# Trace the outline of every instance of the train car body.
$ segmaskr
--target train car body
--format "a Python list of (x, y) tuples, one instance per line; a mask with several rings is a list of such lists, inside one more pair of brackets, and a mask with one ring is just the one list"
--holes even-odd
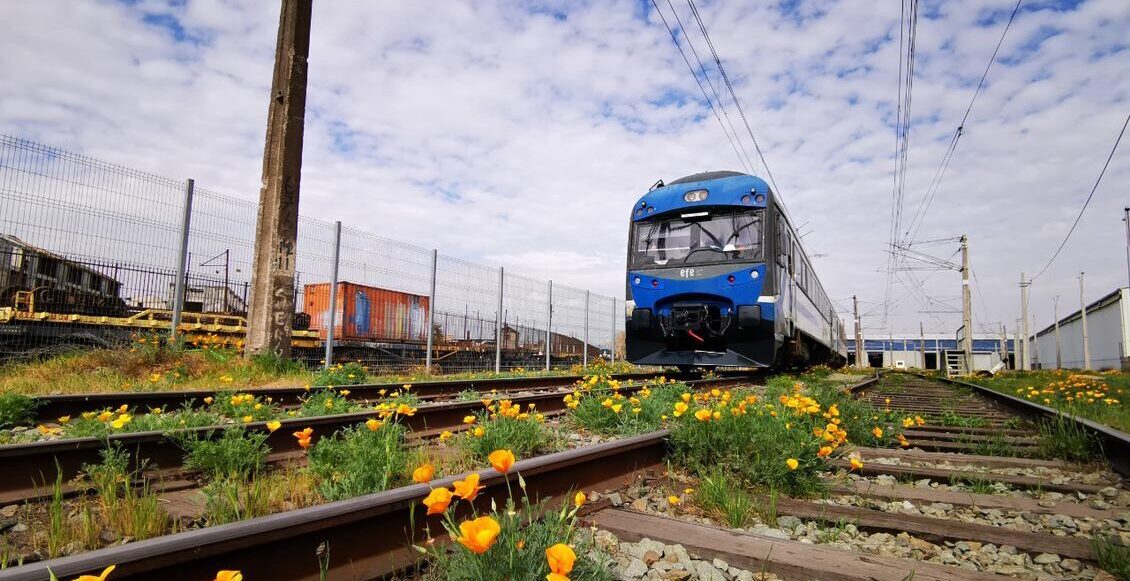
[(126, 313), (126, 305), (120, 297), (121, 283), (113, 277), (49, 251), (32, 245), (14, 236), (0, 233), (0, 306), (15, 306), (17, 302), (37, 305), (39, 309), (90, 315), (103, 315), (114, 316)]
[(847, 359), (844, 331), (784, 210), (764, 180), (736, 172), (709, 172), (688, 176), (650, 190), (632, 208), (628, 251), (626, 329), (627, 359), (634, 363), (686, 367), (767, 367), (822, 362), (837, 364)]
[(331, 310), (334, 317), (334, 339), (342, 341), (405, 343), (423, 343), (426, 339), (427, 327), (428, 297), (348, 282), (339, 282), (334, 309), (329, 308), (330, 283), (305, 284), (304, 311), (309, 317), (309, 329), (316, 331), (325, 339)]

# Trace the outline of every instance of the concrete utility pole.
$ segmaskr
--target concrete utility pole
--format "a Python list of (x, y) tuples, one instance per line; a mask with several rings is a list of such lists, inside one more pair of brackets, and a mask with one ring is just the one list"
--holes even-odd
[(1007, 331), (1005, 326), (1002, 322), (1001, 327), (1001, 339), (1000, 350), (1001, 360), (1005, 363), (1007, 369), (1008, 355), (1008, 348)]
[(962, 349), (966, 363), (966, 372), (971, 372), (973, 368), (972, 339), (973, 328), (972, 323), (972, 316), (968, 240), (967, 235), (962, 235), (961, 240), (962, 262), (962, 306), (964, 331), (962, 345)]
[(1083, 348), (1083, 369), (1091, 369), (1091, 358), (1089, 348), (1089, 338), (1088, 334), (1086, 306), (1084, 294), (1084, 277), (1085, 273), (1081, 272), (1079, 277), (1080, 285), (1081, 317)]
[(1058, 314), (1058, 305), (1059, 295), (1056, 294), (1053, 301), (1054, 333), (1056, 349), (1056, 369), (1062, 369), (1062, 357), (1060, 335), (1060, 330)]
[(260, 197), (257, 221), (246, 349), (247, 354), (273, 352), (288, 359), (295, 306), (295, 267), (299, 200), (312, 0), (283, 0), (281, 11), (268, 116)]
[(866, 360), (865, 351), (862, 334), (861, 321), (859, 312), (857, 296), (853, 295), (854, 320), (855, 350), (855, 363), (857, 368), (862, 368), (866, 367)]
[(1130, 207), (1126, 207), (1124, 210), (1124, 217), (1123, 219), (1126, 225), (1127, 247), (1127, 256), (1128, 278), (1128, 282), (1130, 282)]
[(925, 347), (924, 328), (923, 324), (920, 320), (920, 363), (921, 369), (926, 369), (925, 351)]
[(1021, 300), (1021, 320), (1018, 329), (1018, 334), (1022, 334), (1021, 341), (1021, 353), (1020, 370), (1030, 370), (1029, 353), (1028, 328), (1028, 315), (1027, 311), (1028, 305), (1028, 289), (1031, 283), (1026, 281), (1026, 274), (1022, 272), (1020, 284)]

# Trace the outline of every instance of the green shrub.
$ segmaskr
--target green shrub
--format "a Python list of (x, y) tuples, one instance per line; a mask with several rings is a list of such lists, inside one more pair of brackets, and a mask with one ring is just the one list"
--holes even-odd
[(265, 444), (268, 434), (260, 432), (248, 432), (240, 428), (232, 428), (224, 431), (220, 438), (216, 439), (190, 437), (183, 443), (186, 449), (185, 466), (190, 469), (201, 471), (207, 480), (229, 479), (248, 481), (265, 466), (270, 448)]
[(338, 500), (385, 490), (408, 482), (409, 466), (409, 455), (405, 443), (405, 428), (396, 422), (385, 422), (374, 430), (363, 424), (340, 431), (331, 436), (322, 438), (309, 450), (308, 457), (309, 468), (319, 481), (319, 491), (328, 500)]
[(358, 363), (351, 362), (349, 363), (339, 363), (332, 366), (327, 369), (323, 369), (317, 372), (313, 380), (313, 386), (328, 386), (357, 385), (365, 383), (368, 379), (368, 375), (364, 367)]
[(349, 400), (347, 396), (331, 387), (313, 389), (302, 400), (299, 413), (305, 417), (312, 417), (348, 413), (362, 410), (362, 405)]
[[(488, 412), (476, 413), (476, 427), (461, 433), (457, 441), (460, 447), (477, 459), (485, 460), (490, 453), (499, 449), (508, 449), (520, 458), (529, 457), (545, 451), (548, 447), (550, 440), (550, 433), (543, 423), (537, 419), (537, 415), (529, 415), (522, 417), (508, 417), (495, 414), (493, 420)], [(481, 435), (477, 435), (476, 428), (482, 428)]]
[(661, 429), (681, 394), (687, 392), (686, 384), (679, 383), (667, 383), (658, 380), (650, 382), (634, 395), (622, 395), (614, 382), (599, 383), (594, 387), (587, 390), (577, 390), (570, 394), (567, 403), (573, 407), (570, 415), (576, 425), (594, 433), (610, 436), (628, 436)]
[[(491, 546), (481, 554), (476, 554), (454, 542), (450, 548), (436, 547), (428, 551), (431, 565), (423, 578), (428, 581), (486, 581), (537, 580), (546, 579), (550, 571), (546, 555), (547, 548), (559, 543), (573, 545), (576, 557), (573, 569), (567, 577), (573, 581), (611, 581), (612, 560), (597, 548), (591, 539), (578, 539), (576, 533), (576, 511), (569, 503), (557, 511), (549, 509), (545, 502), (532, 504), (526, 498), (520, 507), (508, 498), (505, 507), (500, 507), (485, 514), (499, 524), (500, 532)], [(444, 517), (444, 525), (449, 533), (459, 531), (449, 508)]]
[[(721, 469), (749, 484), (798, 496), (824, 489), (820, 475), (829, 469), (825, 458), (836, 452), (844, 442), (871, 447), (885, 442), (894, 435), (887, 416), (863, 402), (855, 400), (838, 386), (808, 376), (802, 383), (793, 377), (779, 376), (768, 381), (764, 399), (717, 389), (690, 397), (682, 396), (670, 415), (679, 417), (673, 421), (670, 443), (675, 461), (701, 474), (709, 474)], [(872, 432), (881, 429), (880, 436)]]
[(35, 413), (38, 403), (34, 398), (14, 393), (0, 394), (0, 429), (29, 425), (33, 422)]

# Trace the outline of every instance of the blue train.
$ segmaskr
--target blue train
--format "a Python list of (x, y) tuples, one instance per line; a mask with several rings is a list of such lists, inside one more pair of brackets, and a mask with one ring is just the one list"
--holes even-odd
[(639, 364), (691, 367), (789, 367), (820, 363), (838, 365), (847, 360), (844, 328), (798, 240), (795, 228), (765, 181), (753, 176), (731, 171), (715, 171), (683, 177), (668, 184), (658, 183), (632, 208), (628, 255), (626, 319), (626, 349), (628, 361)]

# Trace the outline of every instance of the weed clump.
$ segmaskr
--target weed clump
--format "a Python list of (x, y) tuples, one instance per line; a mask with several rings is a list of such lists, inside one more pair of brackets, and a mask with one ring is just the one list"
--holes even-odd
[(408, 469), (410, 456), (405, 445), (406, 429), (397, 422), (372, 420), (367, 423), (340, 431), (331, 436), (320, 439), (308, 452), (309, 471), (318, 479), (318, 491), (328, 500), (338, 500), (376, 492), (408, 483)]

